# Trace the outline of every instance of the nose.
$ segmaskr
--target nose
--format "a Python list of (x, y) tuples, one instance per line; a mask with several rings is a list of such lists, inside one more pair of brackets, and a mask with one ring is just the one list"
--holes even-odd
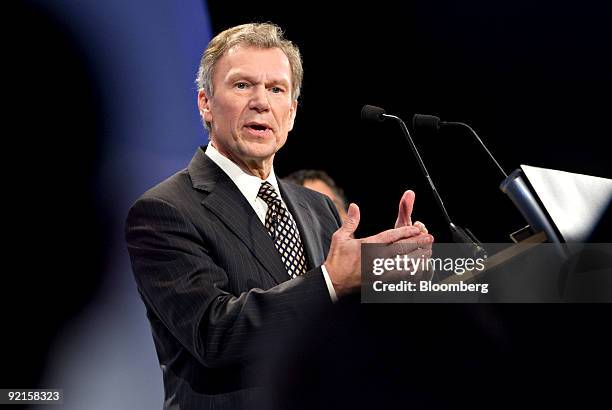
[(249, 103), (249, 108), (250, 108), (259, 112), (264, 112), (270, 109), (270, 105), (267, 94), (267, 89), (263, 86), (257, 86), (253, 88), (253, 93)]

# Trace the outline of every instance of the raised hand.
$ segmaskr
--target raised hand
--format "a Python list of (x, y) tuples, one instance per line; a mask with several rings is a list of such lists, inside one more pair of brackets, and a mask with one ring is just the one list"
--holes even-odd
[(363, 239), (355, 239), (354, 234), (360, 222), (360, 212), (357, 204), (351, 203), (348, 210), (346, 219), (341, 227), (334, 233), (327, 258), (324, 265), (329, 275), (337, 295), (342, 295), (358, 289), (361, 284), (361, 243), (370, 243), (390, 244), (395, 243), (416, 243), (418, 248), (430, 246), (433, 239), (430, 235), (423, 234), (418, 227), (405, 225), (394, 228)]

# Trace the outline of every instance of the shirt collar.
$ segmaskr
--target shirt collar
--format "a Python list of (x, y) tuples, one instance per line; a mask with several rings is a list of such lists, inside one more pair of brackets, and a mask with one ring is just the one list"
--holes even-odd
[(209, 142), (205, 154), (217, 165), (225, 172), (238, 188), (246, 199), (251, 203), (255, 203), (261, 184), (265, 181), (269, 182), (274, 188), (279, 196), (281, 196), (273, 166), (271, 169), (269, 176), (264, 180), (260, 178), (246, 173), (236, 164), (228, 158), (224, 156)]

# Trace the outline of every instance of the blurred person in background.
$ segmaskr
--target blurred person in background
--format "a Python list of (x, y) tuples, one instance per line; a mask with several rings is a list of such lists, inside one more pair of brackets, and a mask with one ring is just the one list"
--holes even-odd
[(322, 170), (309, 170), (299, 170), (292, 173), (284, 178), (286, 180), (292, 182), (323, 194), (329, 197), (335, 205), (342, 220), (345, 221), (347, 214), (347, 201), (344, 192), (326, 172)]

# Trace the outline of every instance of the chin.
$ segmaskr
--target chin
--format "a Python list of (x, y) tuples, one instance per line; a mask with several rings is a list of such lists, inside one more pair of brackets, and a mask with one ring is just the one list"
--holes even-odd
[(250, 142), (244, 145), (244, 153), (254, 158), (266, 158), (272, 155), (278, 150), (276, 144), (269, 141), (267, 142)]

